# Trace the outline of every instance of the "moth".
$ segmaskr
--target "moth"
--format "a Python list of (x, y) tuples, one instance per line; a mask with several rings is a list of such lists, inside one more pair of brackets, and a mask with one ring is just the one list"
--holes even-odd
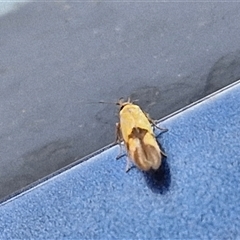
[(152, 125), (162, 130), (168, 130), (166, 129), (162, 129), (155, 125), (154, 121), (145, 113), (141, 109), (138, 105), (134, 104), (128, 98), (128, 101), (125, 101), (121, 98), (117, 104), (119, 107), (119, 123), (116, 123), (116, 141), (121, 144), (122, 139), (123, 140), (127, 153), (127, 158), (126, 173), (130, 170), (131, 166), (130, 165), (132, 161), (140, 170), (147, 171), (151, 169), (157, 170), (160, 166), (162, 161), (162, 155), (166, 156), (159, 146), (159, 145), (154, 134)]

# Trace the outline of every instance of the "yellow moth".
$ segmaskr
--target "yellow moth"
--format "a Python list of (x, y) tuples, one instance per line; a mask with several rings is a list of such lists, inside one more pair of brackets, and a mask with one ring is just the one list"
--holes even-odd
[(130, 170), (130, 159), (140, 170), (147, 171), (151, 169), (157, 170), (160, 166), (162, 161), (162, 155), (165, 155), (163, 151), (160, 148), (158, 144), (153, 131), (152, 124), (157, 127), (147, 114), (143, 112), (139, 106), (133, 103), (129, 100), (125, 102), (123, 100), (119, 100), (118, 104), (120, 108), (119, 111), (119, 123), (116, 124), (117, 141), (120, 143), (122, 139), (126, 148), (128, 157), (127, 161), (126, 172)]

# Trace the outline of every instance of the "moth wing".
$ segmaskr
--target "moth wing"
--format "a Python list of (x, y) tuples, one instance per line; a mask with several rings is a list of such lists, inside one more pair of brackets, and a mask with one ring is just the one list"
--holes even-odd
[(151, 167), (151, 162), (147, 159), (144, 151), (142, 147), (139, 139), (137, 138), (130, 138), (128, 143), (127, 145), (128, 149), (128, 153), (129, 157), (139, 169), (141, 169), (145, 171), (149, 170)]
[(160, 167), (161, 163), (161, 156), (160, 149), (153, 134), (149, 133), (146, 129), (136, 128), (134, 128), (129, 138), (127, 146), (128, 150), (129, 156), (139, 168), (147, 172), (150, 168), (154, 169), (158, 169)]
[(151, 168), (156, 170), (157, 169), (160, 167), (161, 163), (161, 151), (154, 135), (153, 135), (148, 132), (147, 132), (143, 139), (143, 144), (142, 144), (144, 151), (146, 154), (146, 159), (150, 160), (151, 164)]
[(151, 133), (153, 134), (153, 131), (150, 123), (146, 116), (140, 108), (140, 107), (136, 105), (131, 104), (126, 106), (120, 112), (120, 122), (122, 135), (125, 142), (128, 141), (128, 137), (132, 132), (132, 131), (134, 128), (145, 129)]

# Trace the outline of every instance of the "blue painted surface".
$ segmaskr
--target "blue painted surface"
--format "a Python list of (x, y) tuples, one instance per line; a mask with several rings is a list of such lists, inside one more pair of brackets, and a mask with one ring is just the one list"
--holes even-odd
[(168, 156), (157, 175), (146, 175), (134, 167), (129, 173), (125, 173), (125, 159), (115, 160), (119, 147), (113, 147), (70, 169), (56, 176), (13, 199), (1, 204), (0, 209), (0, 239), (15, 238), (21, 239), (32, 238), (71, 239), (76, 238), (109, 239), (116, 238), (127, 239), (131, 238), (146, 239), (175, 239), (183, 238), (220, 239), (235, 239), (240, 237), (240, 158), (239, 154), (240, 144), (240, 83), (162, 122), (161, 126), (170, 129), (167, 133), (160, 135), (159, 140)]

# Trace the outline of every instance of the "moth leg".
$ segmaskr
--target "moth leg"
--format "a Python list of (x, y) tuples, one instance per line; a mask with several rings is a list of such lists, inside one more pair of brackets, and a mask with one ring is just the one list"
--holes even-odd
[(151, 118), (148, 113), (144, 112), (145, 115), (150, 123), (155, 127), (163, 131), (162, 133), (169, 131), (167, 130), (169, 129), (163, 128), (162, 128), (156, 125), (155, 121), (152, 119)]
[(126, 173), (130, 171), (133, 167), (135, 167), (132, 163), (128, 157), (127, 158), (126, 171), (125, 169)]
[(116, 123), (116, 127), (115, 134), (116, 138), (115, 136), (115, 143), (120, 143), (122, 138), (121, 134), (120, 123)]
[(123, 151), (121, 142), (119, 142), (120, 151), (117, 157), (116, 156), (116, 160), (118, 160), (123, 157), (126, 156), (126, 153), (123, 153)]
[(164, 156), (165, 157), (167, 157), (167, 154), (163, 151), (161, 146), (159, 142), (157, 141), (160, 151), (160, 154)]
[(155, 138), (157, 138), (162, 134), (168, 131), (168, 129), (163, 129), (165, 130), (161, 130), (163, 131), (161, 132), (156, 135), (155, 134)]
[(166, 153), (160, 148), (160, 153), (165, 157), (167, 157)]
[(115, 142), (119, 144), (120, 148), (120, 152), (116, 158), (117, 161), (119, 159), (126, 155), (124, 152), (123, 154), (122, 143), (121, 144), (122, 139), (120, 125), (120, 123), (116, 123), (116, 137)]

